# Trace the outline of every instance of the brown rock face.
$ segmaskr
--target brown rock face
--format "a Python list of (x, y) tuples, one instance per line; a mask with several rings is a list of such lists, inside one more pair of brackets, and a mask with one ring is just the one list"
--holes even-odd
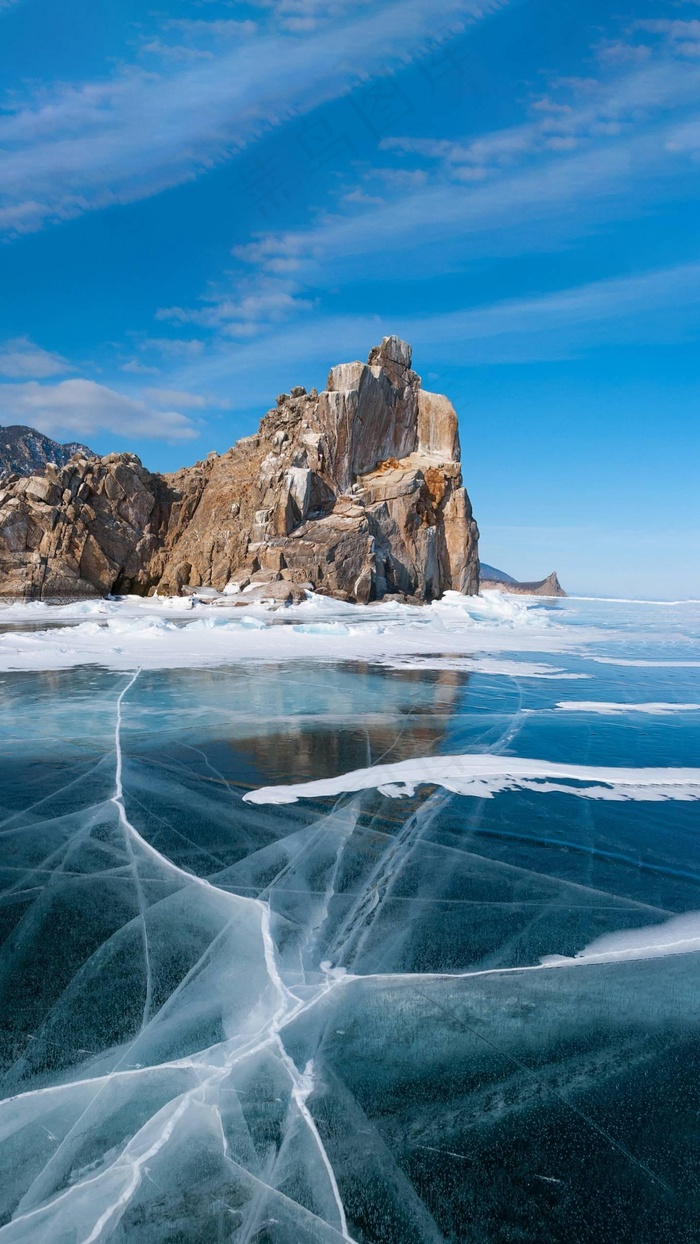
[(478, 591), (478, 533), (461, 475), (457, 416), (447, 398), (422, 391), (420, 379), (412, 370), (409, 345), (392, 336), (371, 351), (368, 363), (341, 364), (330, 371), (327, 390), (319, 394), (296, 388), (263, 417), (257, 435), (242, 439), (227, 452), (165, 477), (149, 473), (132, 454), (113, 455), (92, 461), (77, 457), (60, 470), (49, 466), (43, 476), (9, 480), (0, 494), (0, 595), (31, 599), (53, 599), (121, 592), (175, 594), (186, 588), (239, 585), (246, 598), (286, 600), (302, 593), (302, 585), (362, 603), (393, 593), (428, 600), (451, 588), (469, 594)]
[(48, 466), (43, 475), (25, 478), (9, 477), (0, 492), (0, 595), (26, 599), (65, 599), (106, 594), (113, 590), (146, 593), (153, 584), (152, 565), (166, 531), (171, 497), (162, 477), (151, 475), (132, 454), (113, 454), (99, 460), (76, 456), (65, 467)]

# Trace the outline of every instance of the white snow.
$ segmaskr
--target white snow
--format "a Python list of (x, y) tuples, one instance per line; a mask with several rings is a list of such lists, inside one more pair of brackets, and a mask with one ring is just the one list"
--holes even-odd
[[(300, 798), (332, 796), (374, 788), (393, 798), (411, 795), (421, 785), (436, 785), (460, 795), (490, 797), (501, 791), (523, 789), (545, 792), (562, 792), (592, 799), (625, 800), (700, 800), (700, 768), (625, 768), (577, 765), (486, 753), (423, 757), (356, 770), (335, 777), (294, 784), (265, 787), (247, 794), (244, 800), (259, 804), (279, 804), (296, 802)], [(574, 782), (596, 784), (583, 786), (567, 785)]]
[(543, 966), (565, 966), (574, 963), (599, 963), (652, 958), (700, 951), (700, 912), (690, 912), (675, 916), (660, 925), (654, 925), (604, 934), (589, 944), (572, 959), (565, 956), (548, 956), (542, 959)]
[(592, 660), (599, 664), (639, 668), (667, 668), (671, 669), (700, 668), (700, 660), (678, 660), (634, 659), (612, 657), (592, 656)]
[(533, 679), (575, 680), (591, 678), (589, 674), (568, 672), (558, 667), (543, 663), (497, 659), (482, 656), (474, 657), (427, 657), (417, 656), (412, 658), (398, 658), (388, 659), (382, 662), (385, 667), (393, 669), (448, 670), (467, 673), (475, 672), (485, 675)]
[[(390, 658), (469, 656), (481, 652), (567, 652), (598, 633), (553, 623), (542, 607), (509, 600), (496, 591), (481, 599), (449, 592), (441, 600), (423, 608), (392, 602), (366, 606), (349, 605), (309, 593), (305, 603), (278, 611), (256, 604), (235, 608), (230, 597), (204, 603), (195, 596), (183, 598), (131, 597), (54, 606), (41, 603), (13, 604), (0, 610), (0, 670), (52, 670), (93, 663), (120, 670), (197, 667), (244, 661), (383, 659)], [(532, 667), (531, 676), (561, 676), (553, 669)], [(517, 673), (512, 670), (483, 665), (482, 672)], [(528, 677), (527, 668), (514, 662), (519, 676)]]
[(700, 710), (700, 703), (695, 702), (687, 703), (652, 702), (628, 703), (597, 701), (562, 701), (557, 703), (556, 709), (570, 712), (592, 713), (601, 715), (612, 716), (626, 715), (630, 713), (640, 713), (648, 715), (669, 715)]

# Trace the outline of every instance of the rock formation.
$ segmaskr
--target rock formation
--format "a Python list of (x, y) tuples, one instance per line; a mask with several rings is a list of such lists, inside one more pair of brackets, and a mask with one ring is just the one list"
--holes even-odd
[(544, 580), (529, 582), (520, 582), (503, 572), (482, 562), (480, 566), (480, 586), (484, 589), (498, 589), (508, 593), (562, 597), (566, 597), (567, 593), (562, 589), (555, 570)]
[(89, 458), (96, 456), (82, 443), (72, 443), (62, 444), (32, 428), (22, 425), (0, 426), (0, 481), (13, 474), (22, 475), (30, 475), (42, 472), (49, 462), (63, 467), (77, 453)]
[(28, 599), (62, 599), (124, 592), (174, 594), (201, 586), (243, 593), (242, 599), (297, 599), (306, 587), (359, 603), (390, 596), (429, 601), (450, 588), (467, 594), (478, 591), (478, 533), (461, 475), (457, 416), (446, 397), (425, 392), (411, 366), (411, 347), (392, 336), (371, 351), (367, 365), (357, 361), (332, 368), (324, 392), (292, 388), (262, 419), (258, 433), (237, 442), (232, 449), (170, 475), (150, 474), (133, 454), (113, 454), (92, 461), (83, 454), (28, 479), (10, 478), (0, 492), (0, 595)]

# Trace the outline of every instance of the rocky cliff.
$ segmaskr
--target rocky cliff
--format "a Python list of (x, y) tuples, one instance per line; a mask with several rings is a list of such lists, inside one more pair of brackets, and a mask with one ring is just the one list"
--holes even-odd
[(77, 453), (89, 458), (96, 456), (82, 443), (72, 443), (62, 444), (32, 428), (22, 425), (0, 426), (0, 480), (12, 475), (29, 475), (42, 472), (49, 462), (63, 467)]
[(294, 600), (306, 587), (363, 603), (390, 595), (429, 601), (450, 588), (467, 594), (478, 591), (478, 533), (461, 475), (457, 416), (448, 398), (424, 391), (412, 367), (410, 346), (391, 336), (371, 351), (367, 365), (358, 361), (333, 367), (323, 393), (293, 387), (262, 419), (258, 433), (239, 441), (232, 449), (170, 475), (150, 474), (131, 453), (91, 459), (79, 454), (65, 466), (49, 465), (41, 475), (8, 480), (0, 491), (0, 595), (28, 599), (56, 599), (124, 592), (174, 594), (199, 586), (242, 593), (244, 599)]

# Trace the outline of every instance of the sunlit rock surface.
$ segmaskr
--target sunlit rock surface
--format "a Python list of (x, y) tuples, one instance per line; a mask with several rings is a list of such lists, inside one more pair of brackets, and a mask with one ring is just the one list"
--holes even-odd
[(367, 365), (357, 361), (332, 368), (323, 393), (295, 388), (264, 416), (257, 434), (240, 440), (232, 449), (165, 477), (148, 472), (134, 455), (120, 454), (94, 460), (79, 455), (64, 466), (48, 467), (44, 474), (8, 483), (0, 493), (0, 595), (22, 599), (53, 600), (118, 592), (177, 594), (185, 587), (248, 588), (259, 598), (284, 603), (302, 599), (309, 586), (338, 598), (365, 603), (388, 595), (430, 601), (451, 590), (470, 595), (478, 590), (478, 533), (461, 473), (457, 416), (448, 398), (422, 391), (420, 376), (411, 370), (411, 346), (392, 336), (371, 351)]
[[(505, 1241), (662, 1244), (696, 1239), (699, 1201), (700, 863), (697, 769), (700, 687), (698, 606), (649, 607), (570, 600), (536, 603), (462, 598), (427, 608), (311, 601), (283, 614), (161, 602), (86, 602), (70, 610), (37, 604), (0, 609), (2, 947), (0, 953), (0, 1244), (72, 1244), (76, 1241), (419, 1244)], [(457, 793), (444, 780), (466, 767), (494, 775), (557, 766), (560, 789), (518, 785)], [(614, 777), (624, 772), (664, 771), (663, 792), (640, 793)], [(270, 802), (264, 793), (311, 783), (292, 805)]]

